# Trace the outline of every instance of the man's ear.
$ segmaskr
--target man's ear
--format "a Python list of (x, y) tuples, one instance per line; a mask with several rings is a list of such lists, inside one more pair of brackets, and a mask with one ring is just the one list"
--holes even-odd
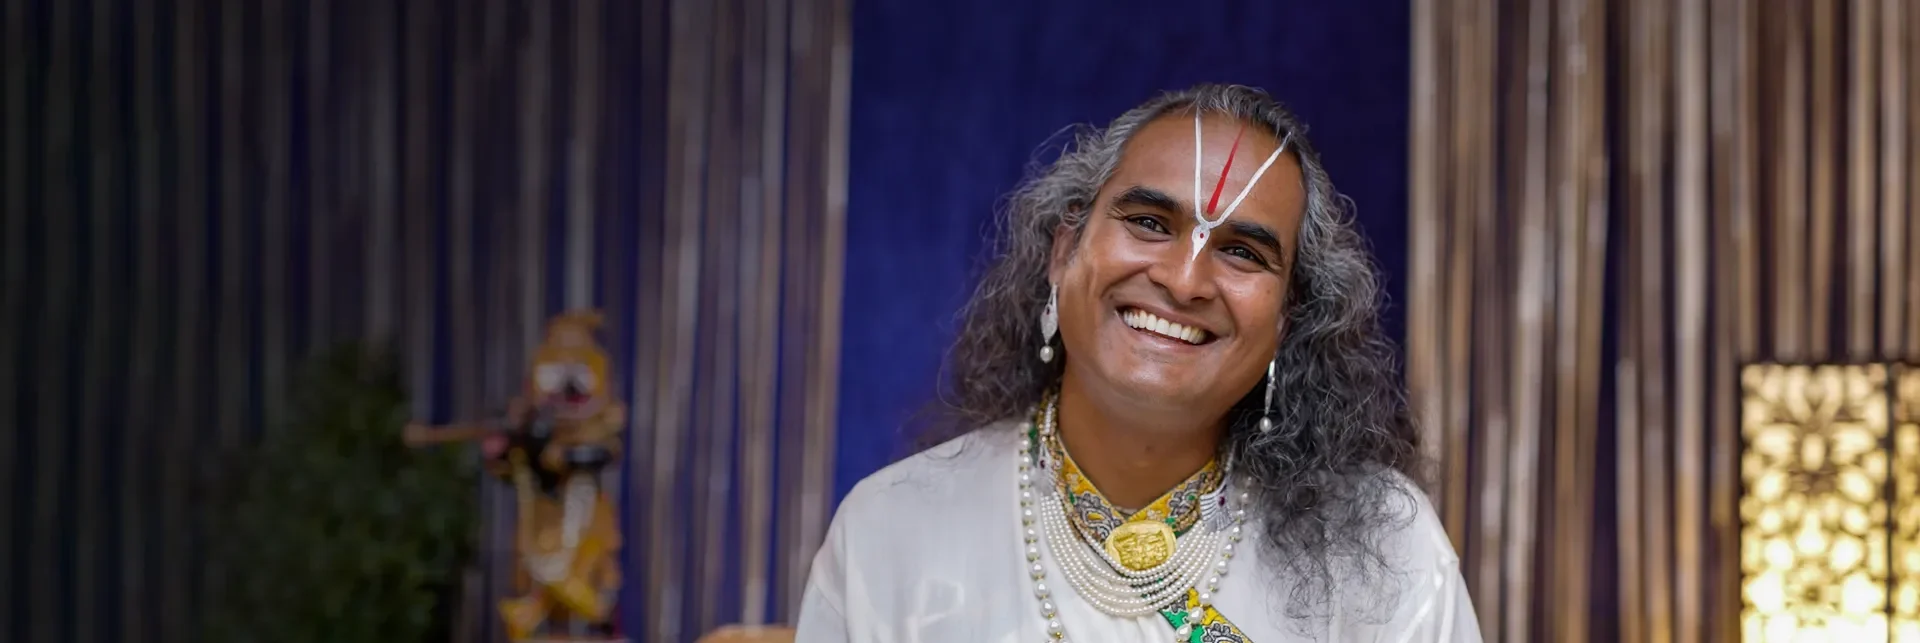
[(1065, 270), (1071, 261), (1078, 242), (1077, 233), (1072, 227), (1063, 221), (1057, 225), (1054, 231), (1048, 273), (1050, 283), (1058, 285), (1061, 281)]

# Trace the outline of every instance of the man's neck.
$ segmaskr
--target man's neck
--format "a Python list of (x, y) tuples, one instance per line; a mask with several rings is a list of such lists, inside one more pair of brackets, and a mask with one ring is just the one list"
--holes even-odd
[[(1111, 503), (1122, 507), (1144, 507), (1204, 467), (1215, 455), (1222, 435), (1216, 419), (1187, 417), (1182, 419), (1157, 418), (1147, 413), (1104, 413), (1089, 395), (1082, 394), (1068, 382), (1061, 391), (1056, 422), (1060, 436), (1076, 465)], [(1181, 421), (1192, 426), (1178, 426)]]

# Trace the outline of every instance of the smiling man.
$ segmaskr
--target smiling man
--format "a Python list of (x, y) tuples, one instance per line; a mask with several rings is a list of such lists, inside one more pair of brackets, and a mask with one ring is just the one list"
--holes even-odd
[(1480, 641), (1451, 544), (1410, 474), (1418, 469), (1416, 438), (1389, 344), (1378, 329), (1379, 290), (1372, 262), (1297, 119), (1266, 94), (1246, 87), (1205, 86), (1159, 97), (1080, 137), (1072, 149), (1017, 190), (1005, 215), (998, 259), (969, 302), (930, 440), (939, 444), (861, 481), (842, 504), (813, 567), (798, 625), (800, 643), (1066, 641)]

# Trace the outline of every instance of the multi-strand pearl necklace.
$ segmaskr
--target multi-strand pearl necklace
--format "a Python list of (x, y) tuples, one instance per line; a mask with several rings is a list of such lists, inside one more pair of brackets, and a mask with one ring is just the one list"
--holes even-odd
[[(1219, 495), (1225, 492), (1227, 483), (1203, 500), (1203, 517), (1198, 528), (1177, 540), (1174, 553), (1165, 562), (1144, 570), (1130, 570), (1109, 555), (1098, 543), (1090, 543), (1069, 525), (1062, 500), (1051, 483), (1036, 495), (1033, 480), (1036, 475), (1058, 476), (1044, 459), (1038, 472), (1031, 466), (1041, 445), (1029, 435), (1023, 434), (1017, 472), (1024, 546), (1033, 588), (1051, 643), (1066, 643), (1066, 633), (1047, 582), (1040, 544), (1044, 533), (1047, 551), (1052, 553), (1071, 585), (1096, 609), (1116, 617), (1140, 617), (1164, 610), (1191, 590), (1200, 588), (1198, 605), (1190, 610), (1175, 631), (1176, 640), (1185, 642), (1208, 608), (1228, 567), (1242, 530), (1247, 494), (1243, 491), (1231, 515), (1221, 515)], [(1047, 403), (1038, 430), (1042, 443), (1053, 434), (1056, 406)]]

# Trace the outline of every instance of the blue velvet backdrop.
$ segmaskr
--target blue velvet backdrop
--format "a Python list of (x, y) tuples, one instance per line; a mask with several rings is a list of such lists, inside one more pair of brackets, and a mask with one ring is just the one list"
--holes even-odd
[[(1014, 185), (1045, 142), (1056, 153), (1063, 139), (1048, 139), (1072, 122), (1102, 123), (1157, 92), (1203, 82), (1229, 82), (1265, 87), (1303, 116), (1337, 186), (1355, 200), (1361, 225), (1376, 249), (1393, 300), (1404, 294), (1410, 10), (1407, 0), (1354, 0), (1338, 3), (1291, 0), (1240, 0), (1172, 5), (1138, 0), (987, 1), (963, 3), (865, 0), (855, 1), (844, 334), (840, 386), (836, 498), (861, 478), (900, 456), (910, 440), (900, 430), (903, 420), (928, 399), (955, 316), (983, 262), (985, 235), (998, 199)], [(1402, 336), (1403, 316), (1396, 306), (1385, 319), (1392, 336)]]

